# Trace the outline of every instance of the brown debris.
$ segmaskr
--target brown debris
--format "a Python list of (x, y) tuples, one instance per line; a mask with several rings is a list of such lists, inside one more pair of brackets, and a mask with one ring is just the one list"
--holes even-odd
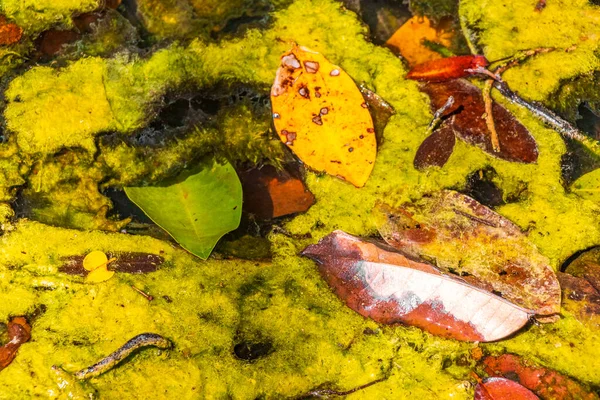
[(269, 219), (307, 211), (315, 202), (314, 196), (306, 187), (297, 174), (290, 170), (279, 171), (273, 166), (265, 166), (261, 168), (254, 168), (240, 173), (244, 196), (243, 208), (245, 212), (250, 213), (259, 219)]
[(12, 318), (8, 324), (8, 334), (9, 340), (7, 343), (0, 347), (0, 371), (7, 367), (14, 359), (20, 346), (30, 340), (31, 336), (31, 327), (25, 318), (21, 316)]

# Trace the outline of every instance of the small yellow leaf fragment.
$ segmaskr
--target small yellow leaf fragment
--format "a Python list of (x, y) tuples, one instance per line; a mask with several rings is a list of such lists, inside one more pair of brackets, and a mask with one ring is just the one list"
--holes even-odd
[(83, 261), (83, 266), (87, 271), (92, 271), (100, 267), (108, 265), (108, 259), (105, 253), (101, 251), (93, 251), (86, 255)]
[(89, 283), (98, 283), (106, 281), (111, 278), (112, 278), (115, 273), (115, 271), (111, 271), (109, 270), (105, 267), (100, 267), (90, 272), (86, 277), (86, 282)]
[(274, 124), (280, 139), (311, 169), (324, 172), (343, 179), (359, 187), (364, 186), (373, 168), (376, 156), (376, 137), (371, 115), (361, 93), (350, 76), (338, 66), (332, 64), (321, 54), (300, 46), (294, 46), (291, 50), (283, 55), (271, 91), (271, 96)]
[(443, 20), (436, 26), (426, 17), (421, 17), (415, 16), (407, 21), (390, 37), (386, 43), (387, 46), (397, 49), (410, 65), (418, 64), (436, 59), (443, 58), (440, 54), (432, 50), (425, 45), (424, 41), (434, 42), (448, 48), (451, 44), (453, 36), (451, 20)]
[(85, 281), (89, 283), (98, 283), (103, 282), (111, 278), (115, 273), (114, 271), (108, 271), (108, 264), (116, 260), (114, 257), (109, 260), (105, 253), (98, 251), (92, 251), (84, 258), (83, 263), (84, 268), (90, 272), (86, 277)]

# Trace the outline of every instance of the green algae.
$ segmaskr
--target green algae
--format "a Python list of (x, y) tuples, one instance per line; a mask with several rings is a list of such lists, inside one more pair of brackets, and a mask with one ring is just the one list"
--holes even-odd
[[(70, 230), (22, 220), (0, 238), (0, 322), (14, 315), (30, 314), (44, 305), (45, 311), (33, 321), (33, 340), (23, 346), (12, 365), (0, 373), (0, 398), (61, 397), (52, 365), (61, 365), (68, 371), (77, 370), (114, 350), (133, 335), (150, 330), (170, 338), (176, 347), (168, 352), (150, 351), (138, 354), (122, 366), (89, 382), (105, 398), (272, 398), (297, 396), (321, 385), (344, 391), (380, 378), (385, 380), (351, 396), (357, 398), (408, 397), (427, 398), (438, 397), (471, 398), (468, 376), (471, 344), (436, 338), (415, 328), (379, 326), (344, 307), (320, 278), (313, 263), (296, 255), (301, 249), (337, 228), (365, 237), (377, 231), (369, 213), (378, 199), (384, 198), (394, 206), (443, 188), (463, 189), (471, 172), (490, 167), (498, 173), (495, 182), (512, 201), (496, 210), (522, 227), (555, 269), (574, 252), (600, 243), (600, 205), (565, 191), (561, 183), (560, 160), (566, 149), (561, 138), (526, 112), (498, 98), (529, 129), (538, 143), (540, 155), (537, 164), (523, 165), (497, 160), (460, 141), (446, 166), (418, 173), (411, 164), (431, 117), (428, 100), (414, 82), (403, 80), (405, 66), (388, 51), (365, 42), (365, 29), (352, 14), (331, 0), (299, 0), (275, 14), (272, 28), (248, 31), (244, 37), (211, 44), (199, 38), (188, 45), (175, 44), (144, 58), (123, 54), (110, 59), (95, 57), (70, 62), (64, 68), (35, 67), (12, 81), (7, 91), (6, 123), (21, 154), (6, 159), (13, 171), (0, 184), (9, 199), (12, 187), (28, 180), (30, 195), (37, 189), (54, 209), (40, 220), (58, 225), (62, 204), (85, 204), (66, 222), (82, 228), (98, 228), (89, 217), (106, 205), (98, 195), (98, 185), (119, 186), (137, 181), (155, 182), (177, 172), (182, 162), (221, 146), (226, 156), (236, 158), (252, 137), (267, 140), (268, 115), (254, 113), (244, 104), (220, 114), (215, 128), (200, 126), (185, 137), (154, 149), (136, 149), (124, 143), (97, 146), (95, 139), (107, 130), (126, 137), (152, 120), (160, 98), (170, 91), (209, 88), (222, 81), (269, 87), (280, 56), (294, 41), (320, 52), (390, 103), (396, 111), (388, 123), (372, 176), (362, 190), (330, 176), (308, 173), (307, 183), (318, 201), (308, 212), (286, 222), (284, 228), (294, 236), (270, 235), (272, 262), (210, 259), (203, 263), (166, 242), (146, 237)], [(557, 324), (534, 326), (508, 340), (483, 346), (486, 351), (510, 351), (594, 385), (600, 385), (597, 375), (599, 355), (597, 326), (578, 320), (567, 310)], [(543, 100), (561, 81), (599, 66), (592, 53), (596, 41), (592, 37), (572, 53), (549, 53), (521, 65), (509, 81), (513, 89)], [(165, 256), (164, 268), (148, 275), (120, 275), (99, 285), (85, 284), (81, 278), (58, 273), (61, 258), (93, 251), (141, 251)], [(461, 16), (478, 24), (488, 57), (513, 54), (518, 46), (497, 39), (511, 36), (512, 25), (498, 23), (493, 14), (506, 7), (534, 8), (529, 2), (490, 2), (483, 12), (480, 3), (461, 1)], [(589, 28), (598, 9), (583, 2), (559, 3), (567, 25), (580, 32)], [(545, 34), (534, 40), (530, 24), (518, 13), (514, 14), (526, 46), (563, 45), (578, 33)], [(241, 340), (259, 340), (272, 342), (273, 352), (251, 363), (236, 358), (232, 350)], [(68, 147), (83, 147), (73, 158), (67, 170), (54, 153)], [(550, 54), (570, 59), (566, 71), (550, 74)], [(255, 162), (270, 146), (258, 146), (243, 160)], [(557, 10), (549, 7), (537, 18), (557, 22)], [(155, 296), (151, 303), (131, 289), (132, 283)], [(90, 115), (80, 114), (90, 105), (94, 107)], [(543, 74), (532, 72), (543, 66)]]

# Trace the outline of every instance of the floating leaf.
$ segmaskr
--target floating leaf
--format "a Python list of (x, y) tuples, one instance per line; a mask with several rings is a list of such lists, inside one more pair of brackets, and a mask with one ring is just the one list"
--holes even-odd
[(332, 64), (321, 54), (296, 45), (292, 50), (283, 55), (271, 91), (271, 101), (275, 128), (281, 139), (306, 165), (317, 171), (324, 171), (329, 174), (344, 179), (358, 187), (363, 187), (372, 170), (376, 155), (376, 142), (374, 126), (366, 104), (358, 88), (350, 76), (339, 67)]
[(24, 317), (14, 317), (9, 321), (7, 330), (9, 342), (0, 347), (0, 371), (8, 366), (14, 359), (20, 346), (31, 338), (31, 327)]
[(474, 400), (540, 400), (536, 395), (526, 388), (518, 383), (505, 378), (495, 377), (487, 378), (478, 383), (475, 389)]
[(401, 323), (419, 327), (433, 334), (465, 341), (491, 341), (501, 339), (520, 329), (529, 319), (529, 312), (495, 295), (470, 285), (460, 278), (444, 275), (433, 266), (411, 259), (400, 253), (387, 250), (384, 246), (362, 240), (341, 231), (336, 231), (322, 239), (318, 244), (307, 247), (302, 254), (318, 262), (321, 274), (337, 295), (353, 310), (380, 323), (390, 324)]
[(572, 192), (584, 198), (596, 201), (596, 202), (600, 203), (600, 169), (597, 169), (584, 175), (579, 178), (573, 183), (571, 188)]
[(115, 271), (109, 270), (105, 267), (100, 267), (95, 269), (88, 274), (84, 280), (88, 283), (100, 283), (108, 280), (114, 276)]
[(453, 34), (451, 27), (452, 23), (451, 19), (445, 19), (436, 26), (425, 16), (414, 16), (403, 24), (386, 42), (387, 46), (398, 50), (403, 57), (407, 60), (410, 65), (418, 64), (443, 57), (438, 52), (434, 51), (424, 44), (430, 42), (446, 47), (451, 47)]
[(314, 196), (306, 187), (303, 181), (287, 171), (279, 171), (271, 166), (264, 166), (261, 168), (255, 168), (242, 172), (240, 176), (244, 193), (244, 199), (243, 210), (252, 214), (261, 219), (269, 219), (306, 211), (314, 204), (315, 200)]
[(137, 205), (158, 225), (166, 231), (184, 248), (193, 254), (203, 259), (207, 258), (219, 239), (225, 234), (237, 228), (241, 219), (242, 193), (241, 184), (235, 171), (229, 162), (223, 165), (213, 162), (198, 171), (186, 172), (175, 180), (162, 186), (142, 187), (131, 187), (125, 188), (126, 195)]
[(449, 118), (449, 124), (458, 138), (469, 144), (473, 145), (494, 156), (504, 160), (527, 163), (532, 163), (536, 161), (538, 156), (537, 144), (527, 129), (505, 108), (494, 102), (492, 108), (496, 130), (498, 135), (500, 149), (497, 153), (493, 149), (489, 131), (485, 121), (482, 117), (485, 113), (485, 106), (481, 90), (464, 79), (458, 79), (445, 82), (423, 84), (421, 90), (430, 96), (433, 111), (438, 110), (445, 104), (450, 96), (454, 97), (454, 104), (445, 111), (443, 117)]
[(444, 122), (441, 127), (436, 130), (422, 142), (415, 156), (414, 165), (416, 169), (423, 169), (432, 166), (443, 166), (447, 162), (453, 151), (456, 141), (454, 132), (451, 126), (452, 116), (450, 120)]
[[(499, 356), (489, 356), (483, 359), (482, 363), (487, 373), (492, 376), (507, 376), (514, 377), (522, 385), (544, 399), (553, 400), (569, 400), (573, 399), (588, 400), (597, 400), (599, 397), (585, 385), (555, 371), (543, 367), (537, 366), (513, 354), (504, 354)], [(512, 399), (515, 397), (509, 397), (506, 399)]]
[(425, 197), (413, 203), (406, 203), (396, 210), (382, 203), (374, 210), (380, 234), (388, 244), (410, 255), (430, 260), (441, 269), (459, 274), (473, 285), (495, 291), (508, 300), (525, 308), (533, 310), (538, 315), (548, 315), (560, 312), (561, 291), (557, 278), (548, 261), (527, 238), (515, 224), (469, 197), (453, 191), (445, 190)]

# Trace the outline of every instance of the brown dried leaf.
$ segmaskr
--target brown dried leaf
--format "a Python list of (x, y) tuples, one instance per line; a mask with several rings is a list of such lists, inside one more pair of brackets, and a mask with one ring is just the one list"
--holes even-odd
[(546, 368), (533, 365), (515, 355), (509, 354), (505, 354), (500, 356), (489, 356), (483, 359), (484, 370), (490, 375), (495, 376), (516, 377), (520, 384), (532, 391), (537, 395), (546, 400), (569, 400), (573, 399), (588, 400), (597, 400), (599, 397), (583, 384), (557, 372)]
[(548, 261), (516, 226), (510, 221), (469, 197), (457, 192), (446, 190), (424, 197), (415, 203), (407, 203), (396, 209), (380, 203), (374, 210), (380, 234), (388, 244), (408, 254), (429, 260), (443, 270), (458, 274), (471, 283), (481, 288), (492, 290), (506, 299), (539, 315), (548, 315), (560, 312), (561, 291), (557, 278)]
[[(164, 258), (158, 255), (141, 252), (128, 252), (124, 253), (107, 253), (107, 257), (110, 259), (114, 257), (117, 259), (109, 264), (109, 269), (118, 272), (137, 274), (149, 273), (154, 272), (164, 263)], [(83, 266), (83, 261), (86, 256), (72, 256), (63, 258), (64, 264), (59, 268), (59, 272), (65, 273), (71, 275), (86, 276), (89, 272)]]
[(414, 167), (417, 169), (423, 169), (427, 167), (434, 166), (442, 167), (447, 162), (451, 155), (455, 144), (455, 135), (451, 125), (452, 117), (450, 119), (444, 122), (441, 127), (436, 130), (424, 140), (417, 151), (414, 161)]
[(485, 107), (483, 97), (480, 89), (462, 78), (445, 82), (433, 83), (427, 83), (421, 86), (421, 90), (430, 96), (433, 111), (442, 107), (450, 96), (454, 97), (455, 103), (444, 114), (444, 116), (455, 116), (450, 121), (453, 129), (459, 138), (469, 144), (473, 145), (494, 156), (504, 160), (527, 163), (532, 163), (536, 161), (538, 156), (537, 144), (526, 128), (505, 108), (494, 102), (492, 107), (494, 120), (500, 146), (500, 152), (494, 152), (485, 119), (481, 117), (485, 114)]
[(278, 171), (274, 166), (265, 166), (261, 168), (254, 168), (240, 173), (239, 176), (242, 183), (242, 187), (244, 195), (243, 210), (254, 215), (260, 219), (269, 219), (307, 211), (313, 205), (315, 201), (314, 195), (307, 189), (303, 181), (288, 171)]
[(309, 246), (301, 253), (317, 262), (322, 276), (337, 295), (353, 310), (380, 323), (390, 324), (399, 323), (418, 327), (436, 335), (467, 341), (491, 341), (501, 339), (520, 329), (528, 320), (530, 315), (527, 311), (499, 297), (475, 287), (456, 277), (443, 274), (431, 265), (410, 259), (403, 254), (392, 251), (387, 246), (362, 240), (341, 231), (335, 231), (315, 245)]
[(525, 387), (511, 380), (497, 377), (490, 378), (486, 378), (475, 387), (474, 400), (540, 400), (537, 396)]

